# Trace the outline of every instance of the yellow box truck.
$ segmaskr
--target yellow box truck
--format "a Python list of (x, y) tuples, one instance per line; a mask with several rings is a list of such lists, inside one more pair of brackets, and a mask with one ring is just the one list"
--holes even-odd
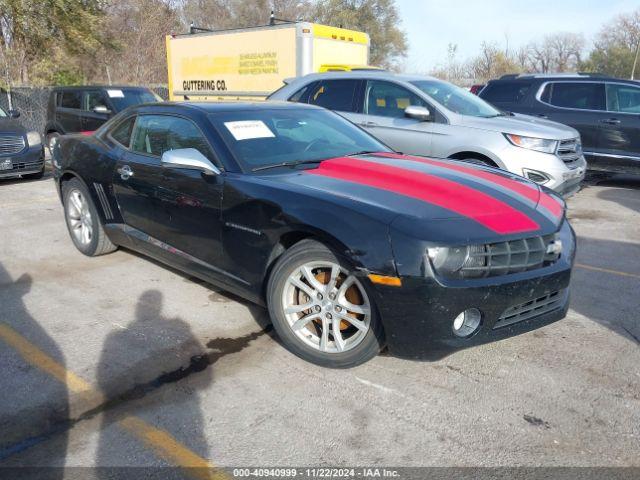
[(273, 91), (281, 87), (285, 78), (300, 76), (338, 66), (367, 66), (369, 59), (369, 36), (362, 32), (306, 22), (289, 22), (258, 27), (166, 36), (169, 100), (215, 101), (226, 100), (250, 100), (263, 99)]

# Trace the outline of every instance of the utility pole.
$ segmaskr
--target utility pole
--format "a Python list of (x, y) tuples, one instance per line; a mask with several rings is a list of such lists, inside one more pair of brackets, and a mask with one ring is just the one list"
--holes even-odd
[(639, 36), (635, 54), (631, 75), (631, 80), (634, 80), (636, 67), (637, 65), (639, 55), (640, 51), (640, 36)]

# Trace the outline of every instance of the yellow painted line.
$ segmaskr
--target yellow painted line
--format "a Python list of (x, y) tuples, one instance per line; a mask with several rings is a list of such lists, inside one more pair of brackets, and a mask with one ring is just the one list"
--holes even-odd
[(627, 277), (632, 278), (640, 279), (640, 275), (621, 271), (603, 268), (582, 264), (576, 263), (575, 266), (579, 268), (606, 273)]
[(167, 432), (156, 428), (136, 417), (127, 417), (119, 422), (120, 425), (140, 439), (156, 451), (160, 457), (170, 460), (173, 464), (190, 469), (189, 472), (194, 478), (210, 480), (220, 480), (229, 478), (223, 471), (216, 471), (214, 466), (210, 463), (185, 447), (177, 441)]
[[(136, 417), (127, 417), (117, 423), (122, 427), (152, 448), (161, 457), (175, 465), (186, 470), (187, 474), (197, 479), (215, 480), (228, 479), (227, 475), (205, 459), (190, 450), (175, 439), (168, 432), (156, 428)], [(50, 375), (65, 385), (72, 392), (97, 398), (102, 396), (88, 382), (66, 368), (19, 334), (6, 324), (0, 324), (0, 339), (12, 347), (29, 363)]]
[(86, 393), (94, 391), (91, 385), (81, 378), (68, 370), (59, 363), (5, 324), (0, 324), (0, 338), (12, 347), (28, 362), (47, 373), (66, 385), (69, 390), (75, 393)]

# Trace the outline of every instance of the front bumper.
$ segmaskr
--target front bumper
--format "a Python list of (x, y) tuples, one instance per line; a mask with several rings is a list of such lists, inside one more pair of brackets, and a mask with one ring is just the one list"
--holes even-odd
[[(531, 279), (498, 285), (464, 288), (445, 288), (423, 278), (402, 278), (403, 287), (395, 292), (388, 286), (377, 298), (381, 316), (383, 320), (388, 348), (393, 355), (410, 358), (437, 359), (444, 357), (458, 350), (506, 338), (536, 329), (564, 318), (569, 307), (569, 294), (570, 268), (563, 271)], [(557, 292), (558, 297), (557, 308), (502, 327), (496, 325), (509, 310), (540, 298), (544, 298)], [(454, 335), (452, 328), (453, 320), (463, 311), (470, 308), (478, 308), (482, 313), (482, 323), (478, 332), (469, 338), (460, 338)]]
[(527, 177), (526, 170), (543, 174), (549, 180), (540, 184), (551, 189), (565, 197), (570, 196), (578, 190), (587, 170), (587, 163), (583, 155), (577, 160), (567, 164), (554, 154), (549, 154), (517, 147), (509, 146), (501, 152), (500, 157), (507, 170), (518, 175)]
[[(529, 331), (562, 319), (566, 315), (569, 304), (569, 286), (572, 267), (575, 255), (575, 236), (567, 223), (562, 239), (567, 248), (553, 265), (530, 271), (480, 279), (456, 280), (444, 280), (428, 272), (421, 276), (414, 275), (401, 277), (402, 287), (374, 286), (375, 297), (385, 332), (388, 348), (395, 356), (435, 360), (458, 350), (502, 339)], [(455, 335), (452, 327), (454, 319), (462, 312), (475, 307), (483, 314), (480, 328), (470, 338), (461, 338)]]
[[(45, 160), (44, 149), (41, 145), (37, 147), (32, 147), (21, 153), (10, 156), (0, 156), (0, 178), (14, 177), (27, 174), (38, 173), (43, 170)], [(5, 167), (10, 164), (9, 168)]]

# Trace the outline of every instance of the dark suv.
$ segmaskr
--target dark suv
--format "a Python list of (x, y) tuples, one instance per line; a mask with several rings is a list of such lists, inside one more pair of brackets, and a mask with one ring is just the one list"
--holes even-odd
[(548, 75), (536, 74), (506, 75), (499, 79), (490, 81), (480, 93), (480, 97), (502, 110), (538, 116), (571, 126), (580, 132), (585, 157), (589, 160), (589, 169), (640, 174), (640, 82), (613, 78), (595, 74)]
[(6, 112), (0, 107), (0, 179), (9, 177), (40, 178), (44, 175), (45, 168), (44, 159), (44, 152), (40, 132), (28, 130), (17, 121), (19, 114), (15, 109)]
[(143, 103), (156, 102), (162, 100), (148, 88), (125, 86), (81, 86), (79, 87), (61, 87), (53, 89), (49, 98), (45, 131), (48, 146), (51, 147), (51, 142), (59, 135), (73, 133), (93, 132), (115, 114), (130, 106)]

